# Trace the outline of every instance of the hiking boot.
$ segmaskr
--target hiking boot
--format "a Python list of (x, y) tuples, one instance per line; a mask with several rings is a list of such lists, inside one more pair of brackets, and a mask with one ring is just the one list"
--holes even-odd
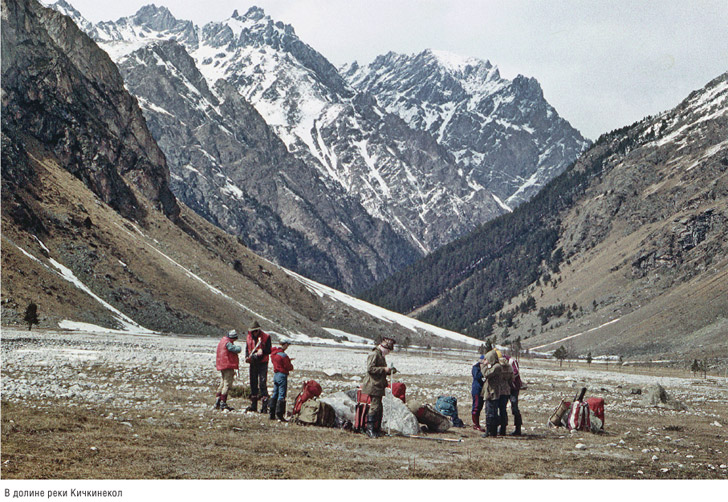
[(233, 411), (235, 410), (224, 401), (222, 401), (220, 405), (220, 410), (223, 411)]
[(371, 415), (367, 415), (365, 428), (364, 430), (366, 434), (369, 438), (376, 438), (381, 437), (377, 434), (376, 427), (376, 417)]
[(269, 415), (269, 419), (271, 420), (275, 419), (275, 415), (276, 405), (278, 400), (276, 399), (277, 400), (270, 399), (270, 405), (268, 411)]
[[(284, 422), (288, 422), (285, 418), (286, 400), (277, 400), (275, 408), (275, 415), (279, 421)], [(271, 416), (273, 416), (273, 407), (271, 407)]]
[(257, 412), (257, 403), (258, 401), (257, 397), (251, 397), (251, 404), (247, 407), (245, 411), (248, 412)]
[(219, 411), (221, 403), (221, 398), (218, 396), (214, 405), (214, 409)]
[(261, 412), (260, 410), (260, 412), (264, 414), (269, 413), (269, 408), (268, 404), (269, 398), (266, 396), (262, 398)]
[(497, 437), (498, 435), (498, 426), (496, 425), (494, 426), (487, 424), (486, 425), (485, 433), (480, 436), (483, 437)]
[(522, 434), (520, 425), (516, 425), (518, 426), (515, 426), (515, 430), (511, 433), (509, 434), (512, 436), (521, 436)]
[(479, 422), (480, 417), (480, 413), (476, 412), (472, 412), (472, 419), (473, 423), (472, 428), (476, 430), (481, 431), (483, 430), (480, 425)]

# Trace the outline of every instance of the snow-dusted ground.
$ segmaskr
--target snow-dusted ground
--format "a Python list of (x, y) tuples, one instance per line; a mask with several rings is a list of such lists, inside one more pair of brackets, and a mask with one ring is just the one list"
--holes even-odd
[[(219, 375), (215, 368), (215, 350), (218, 339), (210, 338), (100, 332), (28, 331), (2, 329), (2, 398), (16, 401), (27, 401), (62, 398), (70, 404), (103, 403), (121, 408), (169, 405), (164, 394), (155, 391), (162, 383), (189, 394), (187, 410), (208, 408)], [(523, 392), (522, 401), (543, 410), (552, 409), (562, 396), (567, 398), (582, 386), (610, 393), (626, 394), (633, 387), (644, 388), (658, 381), (674, 397), (686, 403), (698, 413), (702, 402), (728, 402), (728, 380), (721, 378), (701, 379), (651, 376), (615, 371), (559, 368), (541, 361), (521, 360), (522, 373), (529, 386), (539, 388), (539, 392)], [(454, 394), (465, 407), (470, 401), (471, 368), (477, 356), (475, 352), (411, 351), (394, 351), (386, 360), (398, 370), (396, 380), (407, 383), (408, 394), (431, 403), (442, 393)], [(314, 376), (327, 393), (358, 387), (370, 348), (292, 345), (288, 351), (297, 370), (291, 376), (290, 389), (294, 396), (303, 381)], [(241, 378), (247, 383), (247, 365), (241, 363)]]

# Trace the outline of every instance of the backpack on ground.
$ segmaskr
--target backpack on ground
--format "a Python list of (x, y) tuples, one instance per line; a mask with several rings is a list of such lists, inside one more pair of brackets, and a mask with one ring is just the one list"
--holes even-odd
[(393, 395), (404, 403), (406, 403), (406, 399), (405, 397), (406, 391), (406, 387), (405, 383), (399, 382), (393, 382), (391, 385), (391, 390)]
[(294, 415), (300, 412), (302, 405), (307, 401), (313, 397), (317, 397), (321, 395), (322, 389), (320, 385), (314, 380), (310, 380), (303, 383), (302, 389), (294, 401), (294, 405), (292, 413)]
[(591, 430), (590, 411), (588, 403), (582, 400), (586, 391), (585, 387), (581, 389), (581, 390), (576, 399), (572, 402), (567, 421), (567, 427), (571, 430), (580, 430), (589, 431)]
[(424, 424), (430, 432), (446, 432), (452, 425), (452, 424), (449, 418), (439, 412), (430, 404), (420, 405), (413, 403), (407, 405), (409, 409), (415, 416), (420, 424)]
[(296, 423), (303, 425), (311, 425), (325, 427), (336, 427), (336, 416), (335, 409), (329, 404), (314, 398), (306, 401), (302, 404), (300, 411), (296, 417)]
[(457, 405), (457, 399), (453, 396), (439, 396), (435, 405), (435, 409), (442, 414), (449, 417), (455, 427), (463, 427), (464, 425), (462, 421), (458, 416)]
[(363, 430), (366, 424), (366, 418), (369, 412), (371, 400), (370, 396), (361, 392), (361, 389), (357, 389), (356, 394), (355, 417), (353, 426), (353, 430), (358, 432)]
[(605, 416), (604, 403), (604, 399), (602, 398), (593, 397), (586, 400), (589, 408), (594, 414), (601, 422), (600, 430), (604, 430), (604, 420)]

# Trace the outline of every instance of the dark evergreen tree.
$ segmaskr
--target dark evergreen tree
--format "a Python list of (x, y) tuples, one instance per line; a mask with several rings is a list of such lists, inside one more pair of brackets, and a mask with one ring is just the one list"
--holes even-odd
[(39, 323), (38, 311), (38, 307), (35, 303), (31, 302), (27, 307), (25, 311), (24, 317), (24, 321), (28, 324), (28, 329), (32, 331), (32, 325)]

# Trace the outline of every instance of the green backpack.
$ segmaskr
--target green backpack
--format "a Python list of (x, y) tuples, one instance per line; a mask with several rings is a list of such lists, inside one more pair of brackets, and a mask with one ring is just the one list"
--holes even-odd
[(314, 398), (304, 402), (296, 419), (296, 423), (304, 425), (312, 425), (326, 427), (335, 427), (336, 423), (336, 416), (334, 408), (330, 405)]

